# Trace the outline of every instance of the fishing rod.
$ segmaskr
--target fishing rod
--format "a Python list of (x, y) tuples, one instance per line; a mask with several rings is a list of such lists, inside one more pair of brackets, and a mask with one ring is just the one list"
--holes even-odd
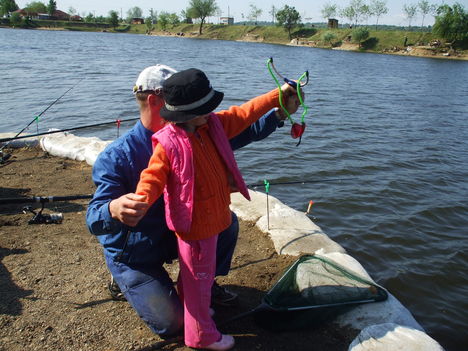
[(0, 205), (12, 204), (31, 203), (40, 203), (41, 207), (38, 212), (34, 211), (31, 206), (27, 206), (23, 208), (23, 213), (31, 212), (34, 216), (28, 222), (28, 224), (58, 224), (62, 223), (63, 219), (63, 214), (59, 213), (43, 214), (45, 203), (63, 201), (69, 201), (83, 199), (89, 199), (94, 196), (91, 194), (84, 195), (58, 196), (51, 196), (45, 197), (35, 196), (23, 198), (8, 198), (0, 199)]
[[(75, 87), (83, 80), (86, 78), (82, 78), (54, 101), (50, 104), (38, 115), (34, 117), (32, 121), (28, 124), (21, 130), (17, 133), (15, 137), (17, 137), (21, 134), (27, 129), (35, 122), (37, 121), (38, 122), (40, 117), (49, 109), (54, 105), (64, 96)], [(12, 155), (8, 154), (4, 156), (2, 150), (10, 143), (8, 142), (0, 148), (0, 163), (2, 163)]]
[(120, 128), (120, 123), (128, 122), (138, 120), (139, 118), (140, 117), (136, 118), (133, 118), (121, 120), (116, 120), (111, 122), (107, 122), (87, 125), (70, 128), (53, 130), (46, 132), (39, 133), (35, 134), (26, 135), (15, 137), (6, 138), (2, 138), (0, 139), (0, 143), (5, 142), (27, 138), (29, 138), (46, 135), (57, 133), (64, 132), (72, 131), (81, 129), (90, 128), (107, 125), (116, 123)]
[(0, 199), (0, 205), (12, 204), (31, 203), (42, 203), (40, 204), (62, 201), (69, 201), (83, 199), (89, 199), (94, 196), (91, 194), (86, 194), (82, 195), (58, 196), (50, 196), (44, 197), (38, 196), (26, 197), (10, 198), (6, 198)]
[[(305, 184), (315, 183), (330, 182), (338, 182), (343, 181), (354, 180), (354, 178), (335, 178), (337, 179), (332, 179), (312, 180), (293, 181), (285, 182), (269, 182), (268, 184), (269, 186), (274, 185), (284, 185)], [(252, 188), (258, 187), (261, 186), (265, 186), (265, 181), (264, 183), (248, 184), (247, 187)]]

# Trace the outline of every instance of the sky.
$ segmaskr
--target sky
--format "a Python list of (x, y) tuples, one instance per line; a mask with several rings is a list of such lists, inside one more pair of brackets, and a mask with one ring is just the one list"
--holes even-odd
[[(303, 22), (325, 22), (321, 15), (321, 11), (325, 4), (337, 4), (341, 9), (349, 5), (350, 0), (290, 0), (286, 1), (280, 0), (216, 0), (218, 6), (222, 12), (222, 16), (229, 16), (234, 17), (235, 22), (243, 20), (242, 15), (244, 15), (245, 21), (251, 11), (250, 4), (262, 10), (262, 15), (257, 19), (260, 21), (264, 20), (271, 21), (272, 17), (269, 13), (274, 5), (278, 10), (285, 5), (293, 6), (300, 13)], [(147, 17), (151, 8), (155, 11), (159, 12), (163, 11), (180, 14), (180, 12), (188, 7), (189, 0), (172, 0), (168, 1), (140, 0), (56, 0), (57, 8), (67, 13), (71, 6), (81, 15), (91, 13), (97, 15), (108, 16), (109, 10), (114, 10), (126, 17), (127, 11), (132, 7), (137, 6), (143, 10), (143, 16)], [(408, 25), (408, 21), (405, 17), (403, 10), (405, 4), (409, 5), (417, 4), (419, 0), (387, 0), (388, 13), (379, 18), (379, 24), (384, 24), (404, 26)], [(451, 5), (457, 2), (463, 5), (468, 11), (468, 0), (428, 0), (430, 4), (439, 4), (443, 3)], [(434, 23), (434, 18), (428, 14), (424, 20), (424, 25), (429, 25)], [(21, 8), (34, 0), (16, 0), (17, 5)], [(422, 21), (422, 17), (418, 14), (412, 21), (412, 25), (420, 25)], [(218, 18), (212, 17), (208, 20), (213, 23), (218, 23)], [(370, 18), (368, 24), (375, 24), (375, 18)], [(337, 17), (341, 22), (348, 21)], [(42, 0), (42, 2), (47, 4), (49, 0)]]

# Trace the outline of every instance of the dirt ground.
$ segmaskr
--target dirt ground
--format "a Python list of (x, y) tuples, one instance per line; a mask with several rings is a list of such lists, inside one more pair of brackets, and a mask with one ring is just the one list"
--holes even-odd
[[(33, 216), (32, 212), (22, 213), (23, 207), (32, 204), (1, 204), (5, 198), (36, 196), (58, 196), (92, 194), (94, 189), (91, 177), (91, 168), (85, 163), (53, 157), (36, 148), (3, 150), (13, 155), (0, 168), (0, 351), (44, 350), (82, 350), (103, 351), (132, 350), (147, 351), (155, 349), (161, 339), (150, 331), (126, 302), (112, 301), (106, 289), (109, 277), (98, 240), (88, 232), (85, 223), (85, 213), (88, 200), (64, 201), (45, 204), (44, 213), (63, 213), (63, 222), (59, 224), (27, 224)], [(276, 281), (278, 277), (296, 257), (277, 256), (268, 236), (257, 229), (250, 223), (241, 222), (241, 232), (230, 275), (218, 281), (228, 286), (240, 296), (239, 307), (216, 310), (215, 320), (220, 323), (239, 313), (251, 310), (259, 304), (262, 297)], [(341, 329), (331, 323), (309, 330), (276, 333), (262, 328), (255, 324), (251, 315), (220, 327), (222, 332), (234, 335), (236, 339), (235, 350), (295, 350), (335, 351), (346, 350), (358, 331)], [(162, 350), (189, 350), (181, 341), (162, 346)], [(177, 262), (167, 269), (177, 272)]]

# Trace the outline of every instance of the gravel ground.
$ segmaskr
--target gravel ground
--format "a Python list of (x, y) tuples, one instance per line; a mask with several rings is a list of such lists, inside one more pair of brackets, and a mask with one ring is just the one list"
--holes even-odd
[[(87, 350), (94, 351), (141, 350), (154, 350), (161, 339), (150, 331), (126, 302), (111, 301), (107, 288), (109, 277), (104, 261), (101, 248), (95, 237), (88, 233), (85, 223), (85, 213), (88, 200), (47, 203), (43, 213), (59, 212), (63, 214), (63, 222), (59, 224), (27, 224), (33, 216), (32, 212), (23, 213), (21, 209), (28, 204), (0, 204), (0, 351), (45, 350)], [(37, 148), (6, 150), (13, 155), (7, 162), (0, 165), (0, 199), (33, 196), (57, 196), (91, 194), (95, 190), (91, 178), (91, 168), (85, 163), (53, 157)], [(228, 286), (240, 296), (239, 307), (217, 309), (215, 319), (219, 324), (233, 316), (258, 306), (262, 297), (276, 281), (285, 268), (294, 261), (297, 257), (277, 256), (268, 236), (257, 229), (250, 223), (241, 221), (241, 232), (230, 275), (218, 281)], [(340, 329), (331, 322), (315, 329), (278, 333), (263, 329), (256, 324), (251, 315), (220, 327), (221, 331), (236, 336), (235, 350), (272, 350), (295, 351), (299, 350), (336, 351), (346, 350), (359, 331)], [(162, 346), (162, 350), (191, 350), (179, 341)], [(177, 262), (167, 268), (177, 275)]]

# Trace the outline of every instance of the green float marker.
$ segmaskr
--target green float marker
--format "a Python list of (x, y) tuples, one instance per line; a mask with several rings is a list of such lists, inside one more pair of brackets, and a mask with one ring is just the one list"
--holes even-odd
[(268, 198), (270, 184), (265, 178), (264, 182), (266, 194), (267, 204), (267, 228), (269, 231), (269, 196)]

